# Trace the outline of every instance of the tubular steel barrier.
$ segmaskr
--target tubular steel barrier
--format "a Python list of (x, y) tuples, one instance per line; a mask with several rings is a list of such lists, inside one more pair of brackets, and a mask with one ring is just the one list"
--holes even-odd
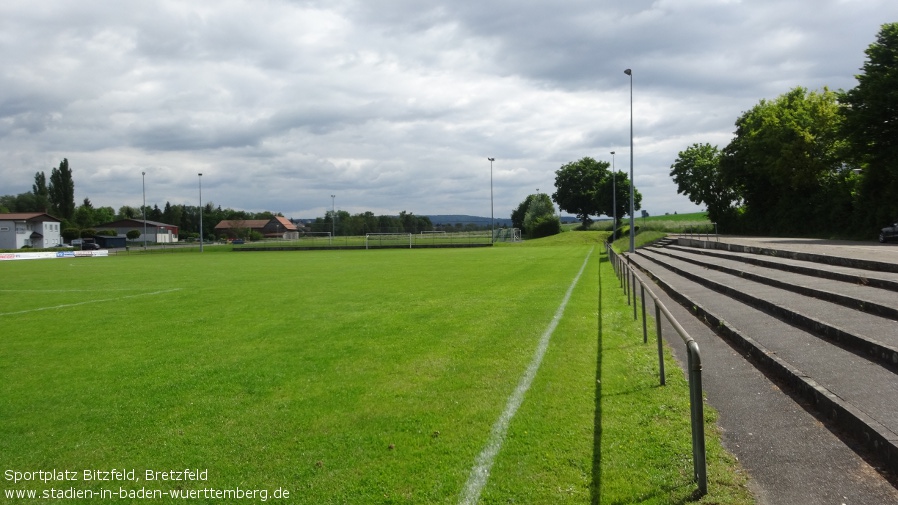
[[(690, 228), (679, 234), (686, 238), (701, 240), (703, 235), (706, 241), (711, 241), (711, 235), (710, 231), (703, 233), (699, 232), (696, 228)], [(714, 237), (718, 243), (719, 241), (719, 237), (718, 226), (716, 222), (712, 223), (714, 227)]]
[(666, 385), (663, 355), (661, 316), (665, 317), (686, 345), (688, 360), (687, 364), (690, 399), (694, 476), (701, 494), (707, 494), (707, 476), (704, 425), (702, 381), (701, 375), (702, 365), (698, 344), (694, 340), (678, 322), (657, 296), (636, 274), (634, 268), (612, 249), (611, 245), (606, 242), (606, 250), (614, 270), (621, 282), (621, 286), (627, 295), (629, 305), (631, 292), (635, 321), (637, 318), (635, 285), (639, 283), (642, 301), (642, 308), (644, 343), (647, 343), (645, 296), (646, 292), (652, 298), (655, 308), (658, 359), (661, 385)]

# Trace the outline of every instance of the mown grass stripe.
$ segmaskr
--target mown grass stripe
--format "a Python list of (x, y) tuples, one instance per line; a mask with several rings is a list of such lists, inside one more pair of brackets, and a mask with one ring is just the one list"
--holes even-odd
[(68, 304), (64, 304), (53, 306), (36, 308), (19, 311), (0, 313), (0, 316), (4, 316), (17, 315), (34, 312), (57, 309), (74, 307), (97, 303), (111, 302), (118, 301), (125, 299), (163, 294), (179, 291), (182, 288), (173, 288), (175, 289), (170, 289), (138, 294), (121, 296), (96, 300), (88, 300), (80, 302)]
[(489, 472), (502, 445), (510, 422), (518, 410), (537, 373), (547, 349), (550, 339), (563, 315), (565, 309), (594, 249), (593, 247), (587, 254), (579, 271), (568, 288), (566, 293), (553, 318), (541, 337), (533, 358), (519, 381), (517, 386), (509, 398), (504, 410), (492, 428), (489, 440), (484, 448), (478, 456), (475, 464), (470, 473), (459, 503), (465, 505), (476, 504), (489, 477)]

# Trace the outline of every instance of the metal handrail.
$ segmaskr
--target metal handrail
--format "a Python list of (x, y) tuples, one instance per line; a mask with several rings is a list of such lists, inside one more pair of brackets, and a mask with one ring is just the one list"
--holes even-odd
[(639, 283), (641, 291), (644, 343), (647, 343), (647, 333), (645, 312), (645, 293), (647, 292), (654, 302), (660, 377), (660, 385), (666, 385), (662, 339), (661, 314), (665, 317), (686, 345), (688, 360), (687, 364), (690, 393), (690, 402), (694, 475), (701, 494), (707, 494), (707, 477), (703, 406), (702, 380), (701, 378), (702, 362), (698, 344), (679, 323), (657, 296), (636, 273), (633, 266), (624, 261), (612, 248), (610, 244), (606, 242), (606, 249), (614, 270), (621, 281), (621, 285), (627, 295), (629, 304), (632, 296), (634, 315), (634, 320), (637, 320), (635, 285)]
[[(701, 240), (703, 235), (706, 241), (711, 241), (711, 235), (710, 231), (703, 233), (699, 232), (694, 228), (688, 228), (683, 232), (679, 234), (687, 238)], [(714, 237), (718, 243), (719, 241), (719, 237), (718, 224), (716, 222), (712, 223), (714, 226)]]

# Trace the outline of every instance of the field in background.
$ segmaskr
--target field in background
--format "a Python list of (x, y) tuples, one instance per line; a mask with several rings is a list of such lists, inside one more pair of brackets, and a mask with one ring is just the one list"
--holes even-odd
[[(0, 321), (6, 329), (0, 343), (0, 445), (5, 470), (24, 471), (53, 469), (88, 470), (134, 469), (139, 479), (147, 472), (191, 468), (207, 471), (207, 480), (198, 482), (2, 482), (0, 490), (45, 490), (51, 485), (99, 491), (105, 488), (265, 490), (271, 500), (276, 489), (288, 490), (291, 503), (458, 503), (473, 464), (590, 249), (593, 253), (553, 337), (538, 375), (509, 431), (483, 493), (482, 502), (609, 503), (654, 492), (664, 504), (670, 496), (688, 496), (692, 487), (674, 440), (690, 441), (688, 430), (658, 428), (668, 447), (642, 446), (645, 423), (635, 432), (615, 432), (633, 415), (650, 423), (656, 413), (673, 418), (688, 399), (682, 385), (655, 391), (646, 415), (625, 406), (633, 399), (616, 392), (603, 401), (626, 402), (612, 418), (612, 403), (597, 405), (597, 391), (633, 391), (631, 370), (608, 376), (598, 360), (597, 296), (601, 233), (566, 233), (549, 239), (491, 248), (436, 250), (333, 251), (150, 255), (2, 263), (4, 283), (0, 289)], [(644, 358), (627, 350), (627, 355), (651, 369), (653, 346), (646, 346)], [(625, 312), (620, 294), (605, 310)], [(613, 349), (631, 349), (633, 344), (604, 340)], [(650, 374), (634, 383), (652, 382)]]
[[(658, 231), (666, 233), (715, 233), (715, 225), (709, 221), (705, 212), (674, 214), (660, 216), (638, 217), (633, 221), (639, 231)], [(590, 229), (610, 232), (612, 226), (611, 219), (594, 223)], [(629, 219), (625, 217), (621, 223), (621, 233), (629, 233)]]

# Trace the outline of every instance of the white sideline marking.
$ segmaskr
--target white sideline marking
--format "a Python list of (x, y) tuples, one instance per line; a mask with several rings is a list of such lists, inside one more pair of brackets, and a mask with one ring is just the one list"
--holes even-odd
[(518, 385), (509, 398), (506, 407), (492, 428), (489, 440), (477, 458), (475, 464), (470, 473), (459, 503), (465, 505), (473, 505), (478, 502), (481, 493), (488, 479), (491, 468), (504, 440), (510, 421), (514, 417), (535, 377), (548, 346), (549, 341), (563, 314), (567, 304), (578, 281), (581, 276), (594, 249), (592, 249), (587, 255), (579, 271), (569, 287), (551, 322), (542, 335), (532, 360), (519, 381)]
[(173, 292), (181, 290), (183, 288), (176, 288), (172, 289), (164, 290), (159, 291), (129, 295), (97, 300), (91, 300), (68, 304), (64, 304), (55, 306), (38, 308), (12, 312), (0, 313), (0, 317), (41, 311), (79, 306), (89, 304), (106, 302), (138, 297), (162, 294)]
[(0, 289), (0, 292), (7, 293), (64, 293), (93, 292), (124, 291), (136, 291), (138, 288), (99, 288), (97, 289)]

